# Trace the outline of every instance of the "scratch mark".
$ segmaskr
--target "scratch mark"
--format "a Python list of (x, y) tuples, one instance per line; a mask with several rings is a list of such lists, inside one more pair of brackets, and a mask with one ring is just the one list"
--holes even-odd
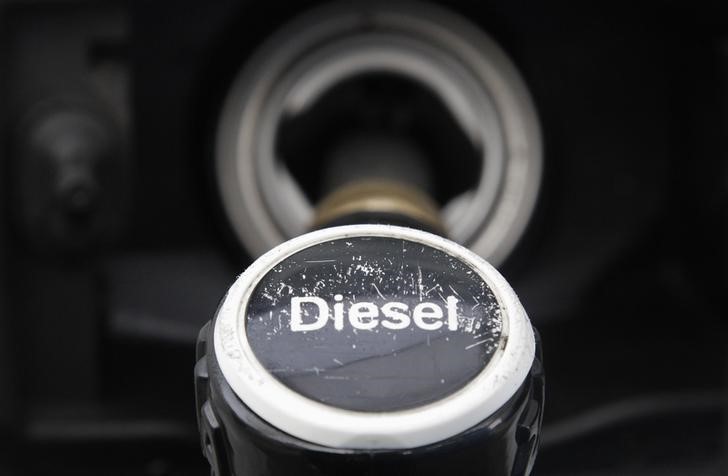
[(384, 300), (386, 300), (386, 299), (380, 291), (378, 287), (377, 287), (375, 283), (372, 283), (372, 285), (379, 296)]
[(424, 289), (422, 271), (420, 266), (418, 264), (418, 285), (419, 301), (423, 301), (423, 287)]
[(452, 285), (447, 284), (449, 285), (448, 286), (452, 291), (453, 293), (462, 299), (462, 298), (452, 286)]
[(465, 347), (465, 350), (468, 350), (477, 346), (488, 342), (488, 339), (484, 339), (486, 340), (482, 340), (470, 345)]

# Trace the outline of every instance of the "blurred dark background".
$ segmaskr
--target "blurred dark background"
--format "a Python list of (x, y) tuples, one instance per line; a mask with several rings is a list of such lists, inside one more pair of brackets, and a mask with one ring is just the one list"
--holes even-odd
[[(212, 170), (212, 142), (220, 105), (232, 78), (259, 43), (312, 2), (201, 1), (91, 2), (0, 1), (0, 474), (203, 475), (209, 471), (199, 449), (193, 391), (194, 340), (200, 327), (213, 316), (218, 300), (251, 259), (233, 237), (221, 211)], [(457, 1), (446, 3), (488, 32), (508, 52), (530, 88), (543, 127), (545, 173), (536, 211), (527, 232), (501, 270), (513, 284), (543, 338), (547, 376), (547, 400), (542, 447), (535, 475), (720, 475), (728, 449), (725, 444), (724, 399), (728, 201), (728, 6), (720, 3), (670, 1), (657, 3)]]

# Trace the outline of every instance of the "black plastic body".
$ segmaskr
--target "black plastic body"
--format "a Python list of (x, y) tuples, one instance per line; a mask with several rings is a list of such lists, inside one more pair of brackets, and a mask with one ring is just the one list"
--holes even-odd
[(210, 463), (214, 476), (334, 476), (339, 475), (362, 476), (415, 475), (419, 476), (440, 475), (522, 476), (530, 473), (537, 453), (544, 401), (544, 376), (541, 357), (540, 342), (537, 336), (537, 354), (528, 377), (512, 399), (492, 415), (461, 434), (431, 445), (405, 450), (363, 450), (330, 448), (297, 439), (268, 424), (249, 409), (237, 396), (225, 380), (216, 360), (212, 343), (214, 320), (201, 329), (197, 344), (197, 363), (195, 369), (196, 404), (203, 453)]

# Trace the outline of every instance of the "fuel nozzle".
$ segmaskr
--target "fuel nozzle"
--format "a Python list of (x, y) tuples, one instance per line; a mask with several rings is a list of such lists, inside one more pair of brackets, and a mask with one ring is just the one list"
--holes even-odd
[(478, 255), (440, 236), (415, 229), (379, 224), (327, 227), (287, 241), (259, 258), (232, 285), (211, 322), (200, 333), (196, 371), (197, 406), (203, 452), (217, 475), (441, 475), (527, 475), (530, 471), (536, 454), (543, 404), (543, 377), (538, 339), (519, 300), (505, 279)]

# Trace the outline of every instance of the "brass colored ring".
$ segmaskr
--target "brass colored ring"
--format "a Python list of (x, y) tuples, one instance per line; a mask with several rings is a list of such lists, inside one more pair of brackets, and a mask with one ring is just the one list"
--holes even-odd
[(437, 204), (428, 196), (416, 188), (409, 185), (384, 179), (380, 180), (367, 179), (348, 183), (337, 189), (324, 198), (317, 206), (313, 224), (313, 228), (318, 228), (345, 216), (360, 213), (384, 213), (401, 215), (428, 226), (432, 229), (441, 232), (445, 231)]

